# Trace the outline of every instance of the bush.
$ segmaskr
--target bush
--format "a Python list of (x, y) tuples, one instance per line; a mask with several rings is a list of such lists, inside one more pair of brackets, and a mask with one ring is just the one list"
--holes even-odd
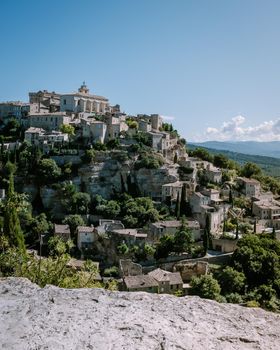
[(211, 275), (204, 275), (200, 277), (194, 277), (192, 278), (190, 283), (191, 287), (191, 294), (197, 295), (203, 298), (217, 300), (219, 299), (221, 290), (220, 286), (217, 280)]
[(243, 299), (241, 295), (237, 293), (230, 293), (225, 296), (228, 303), (240, 304), (243, 303)]

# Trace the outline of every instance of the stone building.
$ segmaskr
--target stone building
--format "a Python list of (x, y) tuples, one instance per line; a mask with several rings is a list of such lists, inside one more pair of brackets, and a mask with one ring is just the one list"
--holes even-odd
[(85, 143), (92, 143), (99, 142), (104, 143), (105, 138), (107, 129), (107, 125), (104, 122), (96, 120), (93, 118), (88, 118), (86, 119), (82, 118), (81, 121), (82, 136), (84, 140)]
[(25, 140), (33, 145), (37, 145), (39, 146), (45, 144), (53, 144), (60, 143), (58, 144), (64, 143), (69, 141), (69, 137), (68, 134), (57, 131), (46, 132), (44, 129), (40, 128), (31, 127), (25, 131)]
[[(179, 230), (182, 225), (182, 222), (178, 220), (171, 220), (167, 221), (161, 221), (149, 224), (149, 235), (150, 233), (152, 239), (157, 241), (164, 235), (168, 234), (173, 235)], [(198, 240), (201, 238), (201, 234), (200, 225), (198, 221), (191, 218), (187, 218), (186, 226), (190, 229), (191, 232), (194, 240)]]
[(169, 272), (158, 268), (158, 269), (152, 271), (146, 275), (126, 276), (123, 279), (124, 286), (125, 290), (130, 291), (144, 291), (146, 292), (157, 293), (174, 294), (179, 291), (183, 290), (183, 282), (181, 276), (179, 272)]
[(70, 240), (71, 238), (70, 229), (68, 225), (63, 225), (55, 224), (54, 227), (54, 235), (59, 237), (60, 238), (64, 241)]
[(244, 177), (238, 177), (236, 180), (237, 184), (239, 187), (239, 191), (245, 195), (245, 196), (250, 198), (253, 197), (258, 197), (260, 196), (261, 188), (260, 182), (258, 180), (246, 178)]
[(78, 92), (71, 93), (67, 94), (62, 94), (60, 98), (60, 110), (64, 112), (73, 113), (79, 113), (83, 112), (94, 113), (98, 113), (103, 114), (110, 111), (109, 101), (106, 97), (90, 94), (89, 90), (84, 82), (78, 90)]
[(19, 120), (27, 115), (30, 111), (30, 104), (19, 101), (11, 101), (9, 102), (4, 102), (0, 103), (0, 119), (5, 125), (10, 119), (14, 118), (18, 120)]
[(30, 92), (29, 95), (29, 102), (34, 106), (36, 106), (36, 112), (39, 113), (51, 113), (60, 111), (60, 94), (59, 94), (55, 92), (50, 92), (46, 90), (35, 92)]
[(41, 128), (42, 128), (47, 131), (58, 130), (60, 129), (61, 125), (70, 123), (70, 119), (66, 114), (65, 112), (58, 112), (54, 113), (39, 113), (33, 114), (29, 116), (29, 123), (30, 127)]
[(92, 249), (94, 241), (97, 239), (97, 234), (94, 229), (93, 227), (83, 226), (78, 226), (77, 229), (77, 245), (80, 250), (83, 250)]

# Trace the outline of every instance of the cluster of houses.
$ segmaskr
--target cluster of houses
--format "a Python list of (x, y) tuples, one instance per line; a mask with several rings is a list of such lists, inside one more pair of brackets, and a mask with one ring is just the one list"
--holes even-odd
[(157, 151), (165, 152), (177, 144), (177, 137), (171, 137), (169, 133), (161, 130), (162, 122), (161, 116), (157, 114), (147, 115), (128, 116), (120, 111), (120, 105), (111, 106), (108, 99), (102, 96), (91, 94), (87, 86), (83, 83), (77, 92), (62, 94), (51, 92), (45, 90), (36, 92), (29, 92), (29, 103), (17, 101), (0, 103), (0, 121), (4, 126), (12, 118), (17, 119), (25, 129), (25, 140), (43, 148), (46, 144), (51, 145), (61, 143), (65, 143), (69, 141), (68, 135), (61, 131), (61, 125), (73, 125), (77, 131), (76, 138), (81, 138), (85, 144), (90, 144), (95, 142), (99, 142), (103, 143), (121, 136), (126, 132), (133, 134), (136, 130), (129, 127), (127, 120), (133, 120), (137, 121), (139, 131), (146, 133), (150, 140), (152, 147)]
[[(251, 200), (253, 217), (256, 224), (255, 232), (261, 232), (267, 227), (280, 230), (280, 204), (269, 191), (263, 194), (259, 180), (238, 177), (232, 182), (227, 183), (225, 188), (221, 188), (222, 180), (222, 171), (211, 163), (200, 159), (188, 156), (184, 147), (178, 147), (178, 139), (176, 135), (162, 130), (163, 122), (162, 118), (159, 114), (128, 116), (121, 112), (119, 105), (111, 106), (107, 98), (91, 94), (84, 82), (77, 92), (62, 94), (45, 91), (33, 92), (29, 93), (29, 103), (17, 102), (10, 102), (0, 103), (0, 120), (4, 126), (12, 118), (16, 118), (25, 129), (25, 140), (34, 145), (40, 146), (44, 150), (48, 151), (51, 145), (69, 143), (69, 134), (61, 131), (63, 125), (71, 125), (75, 127), (77, 139), (81, 139), (87, 145), (97, 142), (104, 143), (116, 138), (120, 139), (124, 146), (130, 144), (125, 135), (133, 136), (136, 132), (135, 121), (138, 130), (144, 133), (150, 141), (151, 148), (165, 156), (171, 176), (169, 181), (163, 184), (155, 194), (150, 196), (155, 200), (167, 203), (174, 208), (183, 197), (189, 205), (189, 212), (186, 212), (188, 226), (195, 242), (201, 241), (204, 230), (208, 224), (213, 237), (213, 248), (224, 253), (232, 252), (236, 246), (236, 240), (219, 239), (225, 219), (231, 215), (235, 215), (229, 202), (229, 191), (234, 198), (242, 195)], [(182, 224), (180, 220), (172, 220), (150, 223), (148, 229), (125, 228), (121, 221), (100, 219), (98, 227), (88, 226), (77, 226), (77, 246), (83, 254), (94, 247), (95, 242), (102, 236), (119, 243), (140, 244), (158, 242), (164, 234), (175, 234)], [(128, 273), (123, 276), (123, 288), (130, 291), (145, 291), (161, 293), (175, 293), (183, 289), (183, 281), (179, 272), (157, 269), (146, 274), (140, 273)], [(65, 240), (71, 239), (70, 226), (54, 224), (54, 234)], [(202, 176), (208, 182), (214, 184), (213, 188), (206, 188), (201, 185)], [(169, 161), (174, 158), (174, 154), (178, 155), (175, 163)], [(5, 193), (0, 192), (0, 200), (5, 197)]]

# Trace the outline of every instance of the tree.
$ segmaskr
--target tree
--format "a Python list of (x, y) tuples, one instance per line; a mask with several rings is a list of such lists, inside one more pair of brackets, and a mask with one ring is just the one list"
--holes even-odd
[(203, 246), (205, 254), (206, 254), (209, 248), (209, 233), (207, 229), (205, 227), (203, 235)]
[(228, 158), (222, 154), (218, 154), (214, 156), (214, 158), (213, 162), (214, 166), (218, 167), (219, 168), (225, 169), (228, 168)]
[(177, 196), (175, 210), (175, 215), (178, 220), (180, 216), (180, 195), (178, 191)]
[(43, 159), (39, 161), (38, 168), (37, 167), (38, 178), (44, 183), (51, 183), (55, 181), (59, 178), (61, 174), (61, 170), (53, 159)]
[(190, 252), (194, 242), (191, 231), (183, 221), (182, 224), (182, 225), (179, 230), (176, 231), (174, 237), (174, 251), (178, 253), (186, 252)]
[(248, 178), (254, 177), (260, 175), (262, 171), (261, 170), (255, 163), (249, 162), (242, 167), (242, 168), (240, 172), (240, 175)]
[(121, 210), (120, 206), (118, 202), (114, 200), (109, 200), (111, 201), (107, 201), (106, 204), (101, 204), (96, 207), (97, 212), (107, 218), (115, 218), (119, 215)]
[(0, 255), (0, 268), (5, 276), (27, 277), (32, 283), (37, 283), (42, 287), (49, 284), (64, 288), (87, 288), (102, 287), (102, 285), (95, 281), (98, 271), (96, 264), (89, 260), (84, 262), (80, 270), (78, 271), (69, 264), (71, 257), (67, 252), (71, 249), (73, 245), (71, 241), (65, 243), (57, 237), (52, 237), (49, 242), (50, 256), (47, 258), (39, 260), (36, 256), (30, 255), (23, 255), (21, 251), (15, 249), (11, 249)]
[(42, 213), (37, 216), (33, 218), (32, 219), (27, 228), (27, 234), (26, 239), (27, 243), (32, 244), (38, 240), (42, 234), (47, 234), (50, 230), (52, 225), (51, 224), (47, 219), (46, 214)]
[(80, 215), (74, 214), (75, 215), (70, 215), (66, 216), (64, 220), (63, 219), (63, 223), (69, 225), (70, 230), (71, 234), (71, 237), (75, 237), (76, 235), (76, 230), (78, 226), (82, 226), (85, 225), (84, 221)]
[(76, 194), (75, 192), (72, 198), (72, 204), (71, 202), (72, 212), (74, 212), (76, 214), (87, 214), (88, 212), (88, 208), (91, 200), (89, 194), (82, 192), (77, 192)]
[(174, 249), (174, 241), (173, 236), (169, 235), (165, 235), (161, 237), (159, 242), (157, 246), (156, 245), (155, 258), (158, 259), (159, 259), (168, 257), (169, 253), (173, 251)]
[(227, 266), (227, 267), (223, 269), (218, 278), (219, 283), (223, 294), (234, 293), (243, 293), (244, 291), (246, 279), (244, 273), (236, 270), (231, 267)]
[(203, 298), (217, 300), (219, 300), (220, 296), (221, 288), (217, 280), (211, 275), (205, 275), (198, 277), (194, 277), (192, 278), (190, 283), (191, 289), (191, 294), (197, 295)]
[(4, 234), (7, 238), (10, 246), (17, 248), (24, 253), (25, 249), (24, 237), (20, 225), (17, 209), (17, 205), (16, 198), (14, 190), (14, 179), (13, 174), (10, 174), (9, 181), (9, 185), (5, 202), (4, 207), (4, 219), (3, 228)]
[(182, 189), (181, 195), (180, 208), (180, 216), (186, 215), (187, 213), (187, 200), (186, 196), (187, 192), (187, 187), (186, 183), (184, 183)]
[(74, 136), (75, 134), (75, 129), (72, 125), (68, 124), (62, 124), (60, 127), (60, 131), (63, 133), (65, 133), (69, 135), (69, 137)]

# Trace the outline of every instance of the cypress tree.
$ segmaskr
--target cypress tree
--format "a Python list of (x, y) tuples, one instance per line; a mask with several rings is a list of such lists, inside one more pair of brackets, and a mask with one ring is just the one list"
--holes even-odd
[(178, 220), (180, 216), (180, 196), (178, 191), (177, 196), (177, 197), (175, 209), (175, 214)]
[(187, 207), (186, 194), (186, 185), (184, 182), (182, 189), (181, 195), (180, 210), (180, 216), (185, 215), (186, 215), (187, 211)]
[(25, 251), (24, 237), (21, 228), (16, 206), (14, 188), (14, 179), (13, 174), (10, 174), (9, 181), (9, 186), (5, 205), (4, 214), (4, 234), (7, 238), (10, 246), (16, 247), (23, 251)]
[(203, 245), (205, 254), (206, 254), (209, 248), (209, 234), (206, 228), (204, 229), (203, 240)]

